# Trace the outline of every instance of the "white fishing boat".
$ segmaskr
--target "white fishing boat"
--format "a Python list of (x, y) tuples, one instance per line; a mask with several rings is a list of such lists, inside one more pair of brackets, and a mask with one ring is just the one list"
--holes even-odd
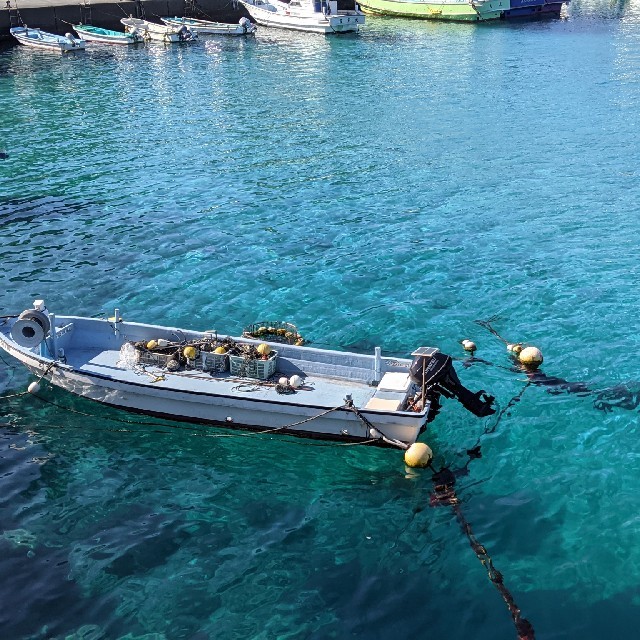
[(249, 20), (245, 17), (242, 17), (237, 24), (225, 23), (182, 17), (161, 17), (162, 22), (169, 26), (175, 27), (186, 26), (194, 30), (201, 35), (227, 35), (238, 36), (255, 34), (257, 27)]
[(134, 44), (144, 41), (143, 35), (136, 31), (132, 31), (128, 33), (96, 27), (91, 25), (77, 24), (72, 27), (80, 37), (89, 42), (93, 42), (105, 44), (118, 44), (127, 45)]
[(359, 31), (360, 26), (365, 23), (365, 16), (356, 3), (354, 10), (338, 10), (337, 0), (292, 0), (288, 3), (277, 0), (238, 0), (247, 10), (254, 21), (259, 25), (283, 28), (301, 31), (327, 34)]
[[(481, 391), (474, 394), (460, 384), (449, 356), (426, 346), (415, 351), (413, 360), (383, 357), (379, 348), (367, 355), (308, 347), (295, 333), (267, 325), (240, 337), (221, 336), (214, 332), (200, 332), (124, 321), (117, 308), (110, 319), (53, 315), (39, 299), (30, 310), (0, 319), (0, 347), (24, 364), (35, 376), (76, 395), (117, 408), (174, 420), (351, 442), (406, 447), (414, 443), (440, 409), (440, 396), (455, 397), (469, 410), (480, 417), (493, 413), (492, 398)], [(34, 381), (29, 389), (36, 392), (38, 383)]]
[(197, 32), (185, 25), (177, 27), (150, 22), (146, 20), (130, 17), (121, 19), (121, 23), (125, 26), (125, 32), (141, 34), (144, 39), (164, 42), (168, 43), (189, 42), (197, 39)]
[(62, 36), (46, 32), (39, 29), (29, 28), (26, 25), (21, 27), (14, 27), (10, 29), (10, 34), (16, 38), (20, 44), (35, 48), (53, 51), (62, 52), (76, 51), (85, 49), (85, 41), (74, 37), (70, 32)]

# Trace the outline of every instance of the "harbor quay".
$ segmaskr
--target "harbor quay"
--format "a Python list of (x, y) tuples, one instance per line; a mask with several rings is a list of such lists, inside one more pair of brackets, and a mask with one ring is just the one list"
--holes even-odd
[[(120, 20), (126, 16), (145, 17), (149, 20), (158, 21), (160, 16), (182, 16), (186, 14), (187, 3), (183, 0), (139, 0), (135, 1), (90, 3), (70, 0), (23, 0), (17, 3), (12, 0), (9, 6), (6, 2), (0, 11), (0, 40), (12, 39), (8, 30), (13, 26), (19, 26), (23, 24), (59, 34), (71, 31), (71, 24), (88, 23), (108, 29), (123, 30)], [(237, 23), (240, 18), (248, 15), (240, 4), (236, 9), (232, 0), (199, 0), (196, 7), (201, 14), (222, 22)]]

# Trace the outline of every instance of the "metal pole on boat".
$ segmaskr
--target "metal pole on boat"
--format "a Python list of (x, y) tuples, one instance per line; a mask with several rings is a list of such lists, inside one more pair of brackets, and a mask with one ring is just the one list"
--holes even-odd
[(49, 313), (50, 328), (51, 344), (51, 356), (53, 360), (57, 360), (57, 335), (55, 323), (56, 322), (56, 318), (54, 313)]
[(382, 362), (381, 351), (381, 347), (375, 347), (375, 353), (374, 376), (374, 380), (378, 383), (381, 379)]
[(422, 409), (424, 410), (426, 403), (426, 359), (427, 358), (423, 357), (422, 362), (423, 362), (422, 367)]
[(118, 324), (120, 321), (120, 313), (119, 308), (115, 308), (114, 315), (114, 335), (118, 335), (119, 331)]

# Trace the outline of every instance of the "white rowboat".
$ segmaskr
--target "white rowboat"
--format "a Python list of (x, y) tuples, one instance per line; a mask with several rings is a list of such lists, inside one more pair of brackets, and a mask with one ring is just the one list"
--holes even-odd
[(14, 36), (20, 44), (35, 48), (53, 51), (62, 52), (76, 51), (85, 49), (85, 41), (74, 37), (70, 32), (62, 36), (52, 34), (38, 29), (28, 28), (26, 25), (22, 27), (14, 27), (10, 29), (10, 34)]
[(246, 18), (244, 17), (236, 24), (223, 23), (184, 17), (164, 17), (160, 19), (167, 25), (174, 27), (186, 26), (196, 31), (200, 35), (227, 35), (238, 36), (255, 34), (257, 27)]
[(184, 25), (179, 27), (175, 27), (151, 22), (141, 19), (131, 17), (121, 19), (121, 23), (125, 26), (126, 33), (136, 33), (141, 34), (144, 39), (164, 42), (168, 43), (189, 42), (197, 39), (197, 32)]
[[(433, 348), (422, 348), (414, 352), (414, 360), (383, 357), (378, 348), (371, 356), (258, 339), (221, 337), (216, 334), (122, 321), (117, 308), (113, 319), (99, 319), (74, 316), (55, 316), (47, 311), (43, 301), (35, 301), (32, 309), (0, 319), (0, 347), (24, 364), (32, 373), (73, 394), (117, 408), (173, 420), (275, 432), (342, 441), (406, 447), (415, 442), (438, 410), (440, 394), (456, 398), (479, 417), (493, 413), (491, 397), (473, 394), (461, 385), (451, 365), (451, 358)], [(251, 360), (249, 352), (262, 354)]]

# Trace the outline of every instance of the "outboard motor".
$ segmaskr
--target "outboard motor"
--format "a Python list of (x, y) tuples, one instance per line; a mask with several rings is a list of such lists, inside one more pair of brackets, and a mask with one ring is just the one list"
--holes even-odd
[(65, 32), (65, 37), (69, 40), (71, 45), (75, 47), (77, 44), (76, 40), (72, 33), (68, 32), (66, 34)]
[(184, 25), (179, 31), (179, 40), (187, 42), (195, 40), (197, 36), (197, 32), (193, 31), (191, 28)]
[(455, 398), (469, 411), (479, 417), (485, 417), (495, 413), (493, 406), (494, 397), (486, 394), (484, 390), (473, 393), (462, 385), (453, 366), (451, 357), (434, 348), (422, 347), (413, 353), (414, 359), (410, 367), (410, 378), (423, 389), (423, 395), (428, 395), (429, 391), (441, 394), (449, 398)]
[(251, 21), (247, 18), (243, 16), (243, 17), (240, 18), (239, 22), (240, 26), (242, 26), (244, 33), (246, 33), (251, 29), (252, 25)]

